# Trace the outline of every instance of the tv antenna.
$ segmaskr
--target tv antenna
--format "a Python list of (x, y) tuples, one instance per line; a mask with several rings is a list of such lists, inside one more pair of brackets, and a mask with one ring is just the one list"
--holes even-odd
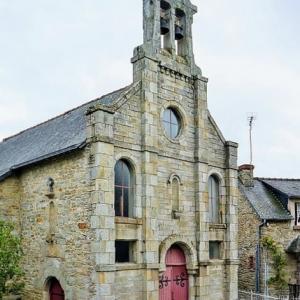
[(250, 165), (254, 164), (253, 163), (253, 149), (252, 134), (253, 130), (254, 122), (256, 119), (256, 115), (253, 113), (249, 113), (248, 116), (249, 126), (249, 130), (250, 146)]

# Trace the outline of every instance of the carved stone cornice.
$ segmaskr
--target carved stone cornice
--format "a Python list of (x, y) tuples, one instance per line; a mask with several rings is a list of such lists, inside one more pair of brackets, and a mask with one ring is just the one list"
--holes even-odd
[(164, 74), (171, 77), (175, 78), (184, 82), (186, 82), (190, 84), (193, 84), (194, 81), (192, 77), (182, 73), (169, 67), (165, 65), (159, 65), (160, 71), (160, 73)]

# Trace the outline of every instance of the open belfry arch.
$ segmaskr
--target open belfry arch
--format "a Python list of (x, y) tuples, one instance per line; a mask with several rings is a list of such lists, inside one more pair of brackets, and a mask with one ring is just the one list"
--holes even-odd
[[(63, 294), (66, 299), (109, 300), (113, 299), (148, 300), (160, 299), (171, 300), (179, 293), (184, 300), (236, 300), (238, 259), (237, 238), (237, 144), (225, 140), (207, 108), (207, 79), (195, 62), (193, 47), (192, 24), (197, 8), (188, 0), (143, 0), (143, 44), (135, 48), (131, 61), (133, 65), (133, 82), (129, 86), (105, 95), (11, 138), (0, 144), (0, 154), (5, 151), (6, 155), (0, 168), (0, 206), (20, 207), (14, 216), (25, 230), (21, 231), (25, 255), (26, 299), (47, 299), (50, 293), (41, 286), (50, 278), (56, 278), (60, 286), (53, 280), (53, 293)], [(49, 191), (46, 179), (50, 177), (55, 183)], [(208, 182), (211, 178), (217, 179), (212, 189)]]

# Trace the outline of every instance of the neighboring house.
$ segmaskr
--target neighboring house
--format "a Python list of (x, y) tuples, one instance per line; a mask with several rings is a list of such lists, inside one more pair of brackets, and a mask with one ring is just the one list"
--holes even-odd
[(268, 285), (268, 279), (272, 274), (271, 259), (261, 247), (258, 249), (258, 242), (262, 237), (267, 236), (272, 237), (286, 252), (287, 260), (288, 264), (286, 268), (287, 279), (290, 284), (295, 284), (300, 285), (300, 270), (297, 266), (297, 256), (300, 252), (300, 245), (298, 237), (300, 233), (300, 179), (253, 178), (253, 172), (254, 166), (250, 165), (244, 165), (239, 168), (239, 187), (240, 191), (239, 208), (239, 255), (240, 259), (239, 276), (239, 288), (242, 290), (250, 290), (264, 292), (268, 289), (271, 293), (277, 289)]
[(194, 62), (192, 30), (193, 16), (198, 9), (187, 0), (144, 0), (144, 43), (135, 49), (133, 59), (133, 83), (122, 89), (101, 97), (0, 142), (0, 217), (15, 222), (21, 235), (25, 257), (23, 263), (26, 285), (24, 299), (56, 299), (101, 300), (122, 299), (139, 300), (144, 299), (185, 300), (189, 299), (237, 300), (238, 245), (237, 240), (237, 214), (238, 194), (237, 171), (237, 144), (225, 140), (207, 108), (207, 80)]

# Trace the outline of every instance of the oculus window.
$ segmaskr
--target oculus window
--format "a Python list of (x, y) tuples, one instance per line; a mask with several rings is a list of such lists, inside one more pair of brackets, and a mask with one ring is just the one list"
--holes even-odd
[(174, 139), (179, 135), (181, 127), (181, 123), (180, 118), (178, 112), (171, 108), (167, 108), (164, 112), (163, 117), (163, 123), (164, 129), (166, 134), (169, 138)]

